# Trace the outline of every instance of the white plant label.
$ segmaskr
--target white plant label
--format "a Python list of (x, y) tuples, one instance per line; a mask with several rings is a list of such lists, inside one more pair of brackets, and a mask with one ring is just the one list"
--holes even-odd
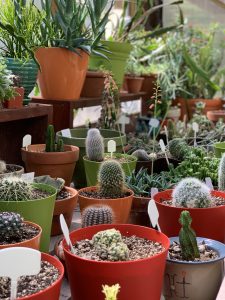
[(121, 129), (124, 134), (125, 132), (125, 125), (128, 124), (129, 124), (130, 120), (130, 118), (123, 114), (121, 114), (118, 120), (118, 123), (121, 124)]
[(32, 136), (28, 134), (23, 137), (22, 147), (25, 147), (26, 151), (28, 150), (28, 146), (31, 145), (32, 140)]
[(167, 146), (169, 142), (168, 130), (166, 125), (164, 125), (164, 131), (165, 131)]
[(151, 198), (154, 199), (154, 196), (158, 193), (158, 189), (153, 187), (152, 189), (151, 187)]
[(157, 227), (158, 231), (160, 231), (161, 233), (161, 231), (160, 227), (158, 223), (159, 213), (156, 205), (154, 200), (152, 198), (149, 202), (148, 207), (148, 213), (150, 220), (151, 223), (154, 228)]
[(17, 283), (20, 276), (29, 276), (36, 275), (40, 272), (41, 266), (41, 252), (30, 248), (20, 247), (14, 247), (10, 248), (0, 250), (0, 277), (9, 277), (11, 280), (11, 291), (10, 300), (15, 300), (17, 297)]
[(62, 132), (61, 133), (63, 137), (69, 137), (70, 139), (71, 135), (70, 129), (64, 129), (60, 131)]
[(72, 243), (70, 239), (68, 226), (67, 225), (65, 220), (63, 214), (60, 214), (60, 223), (63, 234), (67, 244), (70, 248), (71, 251), (74, 255), (74, 251)]
[(113, 153), (116, 152), (116, 142), (113, 140), (109, 140), (107, 146), (107, 150), (110, 154), (111, 152), (111, 159), (113, 157)]
[(194, 147), (197, 147), (197, 133), (199, 130), (199, 126), (195, 121), (192, 125), (192, 126), (194, 133)]
[(21, 179), (25, 180), (27, 183), (33, 183), (35, 174), (34, 172), (29, 172), (31, 173), (25, 173), (21, 175)]
[(158, 119), (154, 118), (151, 118), (149, 122), (150, 129), (149, 130), (148, 134), (150, 137), (153, 128), (157, 128), (158, 127), (160, 123)]
[(161, 138), (159, 142), (160, 146), (160, 147), (162, 151), (165, 155), (166, 160), (169, 167), (169, 162), (168, 157), (166, 151), (166, 147), (163, 140)]
[(210, 190), (214, 190), (214, 185), (213, 187), (212, 181), (210, 177), (206, 177), (205, 180), (206, 185), (207, 185)]

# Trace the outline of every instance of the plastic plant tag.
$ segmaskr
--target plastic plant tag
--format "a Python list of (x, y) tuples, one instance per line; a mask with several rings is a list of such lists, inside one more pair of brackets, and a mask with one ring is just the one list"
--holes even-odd
[(212, 181), (210, 177), (206, 177), (205, 180), (206, 185), (207, 185), (210, 190), (214, 190), (214, 185), (213, 187)]
[(153, 199), (156, 193), (157, 195), (158, 192), (158, 188), (153, 188), (155, 187), (151, 188), (151, 198)]
[(169, 167), (169, 162), (168, 157), (166, 151), (166, 147), (163, 140), (161, 138), (159, 142), (160, 146), (160, 147), (162, 151), (165, 155), (166, 160)]
[(26, 151), (28, 150), (28, 146), (31, 145), (32, 140), (32, 136), (28, 134), (23, 137), (22, 147), (25, 147)]
[(22, 179), (29, 183), (33, 183), (34, 179), (34, 178), (35, 173), (33, 172), (29, 172), (31, 173), (25, 173), (21, 175), (21, 179)]
[(62, 136), (65, 137), (71, 137), (71, 134), (70, 129), (63, 129), (62, 131), (61, 129)]
[(149, 128), (148, 136), (150, 136), (153, 128), (157, 128), (158, 127), (160, 122), (159, 121), (159, 120), (155, 118), (151, 118), (149, 122), (150, 130)]
[(116, 152), (116, 142), (113, 140), (109, 140), (108, 144), (107, 145), (107, 150), (110, 154), (111, 152), (111, 159), (113, 156), (113, 152)]
[(121, 114), (118, 120), (118, 123), (121, 124), (121, 129), (124, 134), (125, 132), (125, 125), (128, 124), (129, 124), (130, 120), (130, 118), (123, 114)]
[(154, 229), (156, 226), (159, 232), (160, 231), (161, 233), (161, 231), (160, 227), (158, 223), (159, 213), (156, 205), (154, 200), (152, 198), (149, 202), (148, 207), (148, 213), (150, 220), (151, 223)]
[(60, 214), (60, 223), (63, 234), (67, 244), (70, 248), (71, 251), (74, 255), (74, 251), (72, 243), (70, 239), (68, 226), (67, 225), (65, 220), (63, 214)]
[(167, 146), (169, 142), (168, 130), (166, 125), (164, 125), (164, 131), (165, 131)]
[(10, 300), (15, 300), (17, 297), (17, 286), (18, 280), (20, 276), (27, 276), (36, 275), (40, 272), (41, 266), (41, 252), (30, 248), (20, 247), (14, 247), (10, 248), (0, 250), (0, 277), (9, 277), (11, 280), (11, 291)]
[(195, 121), (192, 125), (192, 126), (194, 133), (194, 147), (197, 147), (197, 139), (196, 141), (197, 137), (197, 133), (199, 130), (199, 126)]

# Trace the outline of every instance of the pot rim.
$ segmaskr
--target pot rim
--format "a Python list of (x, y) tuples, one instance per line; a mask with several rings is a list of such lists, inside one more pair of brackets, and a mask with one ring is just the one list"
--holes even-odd
[[(225, 244), (215, 240), (202, 237), (197, 237), (197, 242), (199, 243), (203, 241), (205, 241), (206, 245), (208, 245), (210, 249), (215, 250), (219, 255), (219, 257), (213, 260), (205, 261), (181, 261), (170, 259), (168, 254), (167, 258), (167, 262), (169, 262), (179, 264), (185, 264), (196, 265), (209, 264), (220, 261), (221, 260), (225, 258)], [(179, 241), (179, 237), (171, 237), (169, 238), (170, 242), (177, 241)]]
[(44, 152), (39, 151), (41, 152), (35, 151), (29, 151), (29, 147), (33, 148), (35, 146), (40, 148), (45, 147), (46, 144), (32, 144), (28, 146), (28, 150), (26, 150), (26, 147), (22, 147), (21, 150), (25, 152), (34, 153), (49, 155), (59, 155), (59, 153), (65, 154), (66, 153), (79, 151), (79, 147), (78, 147), (74, 145), (70, 145), (64, 144), (64, 148), (65, 146), (67, 147), (71, 149), (72, 150), (68, 150), (61, 152), (48, 152), (42, 151)]
[(88, 186), (90, 187), (85, 187), (78, 190), (78, 196), (83, 198), (89, 199), (100, 200), (100, 201), (103, 200), (111, 201), (114, 200), (128, 198), (132, 196), (132, 197), (134, 196), (134, 192), (132, 190), (128, 189), (125, 190), (131, 194), (120, 198), (101, 198), (103, 199), (99, 198), (88, 197), (86, 196), (80, 195), (80, 192), (87, 190), (97, 190), (98, 188), (98, 186)]
[[(118, 153), (113, 153), (113, 157), (108, 160), (113, 160), (114, 158), (123, 157), (127, 159), (129, 161), (121, 162), (121, 164), (125, 164), (135, 162), (137, 162), (137, 158), (134, 156), (130, 154)], [(100, 164), (104, 162), (104, 160), (102, 161), (93, 161), (89, 159), (88, 158), (86, 154), (84, 157), (83, 155), (83, 160), (92, 162), (93, 163), (98, 163)], [(110, 155), (110, 153), (104, 153), (104, 157), (108, 155)]]
[(56, 198), (55, 203), (59, 203), (70, 200), (70, 199), (78, 196), (78, 190), (74, 188), (66, 186), (64, 187), (67, 191), (71, 192), (72, 195), (66, 198), (57, 200)]

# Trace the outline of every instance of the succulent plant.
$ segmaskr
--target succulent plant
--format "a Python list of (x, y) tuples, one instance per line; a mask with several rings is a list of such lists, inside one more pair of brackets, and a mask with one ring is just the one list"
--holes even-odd
[(14, 237), (20, 233), (20, 230), (22, 226), (23, 220), (23, 219), (20, 215), (20, 214), (12, 212), (1, 212), (0, 215), (0, 236), (1, 240), (2, 238), (6, 240), (11, 237)]
[(0, 182), (0, 200), (3, 201), (24, 201), (31, 200), (33, 196), (33, 186), (22, 179), (19, 178), (14, 176), (10, 176), (10, 177), (3, 178)]
[(104, 142), (103, 138), (100, 133), (100, 131), (96, 128), (92, 128), (88, 130), (88, 131), (85, 143), (86, 149), (86, 154), (89, 160), (98, 162), (103, 161), (104, 157)]
[(186, 143), (182, 138), (176, 138), (170, 141), (169, 142), (168, 146), (170, 154), (175, 158), (179, 160), (184, 160), (184, 159), (188, 152), (190, 152), (189, 146)]
[(179, 233), (179, 241), (181, 249), (183, 259), (188, 261), (192, 261), (200, 257), (199, 249), (197, 244), (196, 235), (194, 231), (191, 227), (192, 219), (189, 212), (187, 211), (182, 211), (180, 217), (179, 221), (182, 226), (182, 227)]
[(48, 175), (44, 175), (42, 176), (38, 176), (34, 178), (34, 183), (38, 183), (45, 184), (49, 185), (55, 188), (56, 188), (58, 194), (64, 187), (65, 185), (65, 180), (62, 178), (52, 178), (52, 177)]
[(218, 171), (218, 186), (219, 190), (224, 191), (225, 189), (225, 153), (224, 153), (221, 158)]
[(197, 208), (202, 208), (209, 207), (211, 203), (211, 197), (210, 190), (206, 185), (206, 184), (195, 178), (186, 178), (180, 181), (173, 191), (172, 195), (172, 199), (173, 205), (178, 207)]
[(98, 175), (99, 189), (100, 194), (102, 197), (111, 198), (117, 198), (122, 196), (124, 189), (125, 175), (120, 163), (114, 160), (110, 160), (103, 162), (100, 167)]
[(110, 261), (125, 261), (129, 259), (129, 250), (126, 244), (122, 242), (118, 242), (120, 243), (114, 243), (110, 246), (108, 250), (108, 254), (107, 259)]
[(111, 246), (112, 244), (122, 242), (122, 238), (121, 233), (117, 230), (113, 228), (114, 229), (103, 230), (105, 231), (100, 231), (93, 236), (92, 240), (94, 244), (94, 246), (98, 246), (98, 245), (102, 246), (103, 245), (107, 247)]
[(105, 205), (92, 205), (94, 206), (90, 206), (85, 209), (82, 214), (82, 219), (81, 221), (82, 227), (86, 227), (101, 224), (112, 224), (113, 220), (113, 212), (111, 208), (109, 206)]
[(105, 300), (117, 300), (117, 296), (119, 292), (120, 288), (120, 285), (118, 284), (116, 284), (111, 286), (105, 285), (102, 286), (103, 290), (102, 291), (105, 296)]
[(48, 152), (63, 152), (64, 150), (64, 144), (62, 138), (59, 138), (56, 144), (55, 141), (55, 135), (54, 126), (52, 125), (48, 125), (47, 131), (46, 134), (46, 146), (45, 151)]
[(131, 154), (136, 157), (137, 157), (138, 161), (149, 161), (150, 159), (150, 158), (147, 152), (143, 149), (139, 149), (135, 151)]
[(6, 163), (4, 161), (0, 160), (0, 173), (4, 173), (6, 170)]

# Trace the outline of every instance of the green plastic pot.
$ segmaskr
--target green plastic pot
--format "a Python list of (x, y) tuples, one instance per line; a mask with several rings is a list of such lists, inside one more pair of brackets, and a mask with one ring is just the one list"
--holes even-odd
[(107, 53), (108, 60), (102, 57), (93, 54), (90, 56), (89, 65), (89, 69), (92, 70), (99, 70), (101, 67), (112, 72), (114, 76), (114, 79), (119, 87), (122, 87), (125, 72), (126, 64), (127, 60), (132, 49), (132, 48), (131, 44), (123, 42), (105, 41), (101, 43), (112, 53)]
[(26, 221), (30, 221), (39, 225), (42, 229), (42, 234), (41, 238), (40, 251), (45, 252), (49, 252), (50, 237), (51, 231), (52, 221), (54, 208), (55, 204), (56, 194), (56, 189), (50, 186), (43, 184), (32, 184), (36, 187), (43, 191), (49, 192), (51, 195), (45, 198), (27, 201), (8, 201), (8, 202), (0, 200), (0, 212), (7, 211), (11, 211), (19, 213)]
[(7, 66), (8, 69), (12, 71), (13, 74), (19, 76), (21, 80), (20, 84), (23, 88), (24, 86), (25, 92), (24, 94), (25, 104), (30, 101), (28, 96), (33, 89), (35, 85), (37, 77), (38, 67), (36, 63), (35, 63), (33, 59), (28, 60), (24, 60), (13, 58), (7, 58), (6, 62)]
[(221, 158), (221, 157), (225, 151), (225, 142), (219, 142), (217, 143), (216, 143), (213, 145), (215, 154), (217, 158)]
[[(62, 135), (61, 131), (57, 132), (57, 138), (61, 136), (65, 144), (70, 145), (74, 145), (80, 148), (79, 157), (79, 159), (76, 165), (75, 171), (73, 176), (73, 180), (76, 188), (80, 188), (85, 187), (87, 186), (85, 173), (83, 159), (86, 153), (85, 146), (85, 141), (87, 134), (88, 129), (86, 128), (77, 128), (73, 129), (70, 129), (71, 137), (62, 137)], [(109, 140), (114, 140), (116, 143), (116, 152), (121, 154), (123, 146), (126, 144), (126, 135), (122, 133), (120, 138), (120, 132), (114, 130), (100, 129), (100, 132), (104, 139), (104, 143), (106, 148)]]
[[(100, 166), (102, 162), (98, 162), (89, 160), (85, 155), (83, 158), (85, 171), (87, 183), (87, 186), (95, 186), (97, 185), (97, 181), (98, 173)], [(114, 153), (113, 156), (113, 158), (118, 158), (123, 157), (128, 161), (126, 162), (121, 163), (121, 165), (126, 176), (131, 176), (132, 172), (135, 170), (137, 161), (137, 158), (134, 156), (126, 154), (122, 154)], [(109, 154), (104, 154), (107, 155)]]

